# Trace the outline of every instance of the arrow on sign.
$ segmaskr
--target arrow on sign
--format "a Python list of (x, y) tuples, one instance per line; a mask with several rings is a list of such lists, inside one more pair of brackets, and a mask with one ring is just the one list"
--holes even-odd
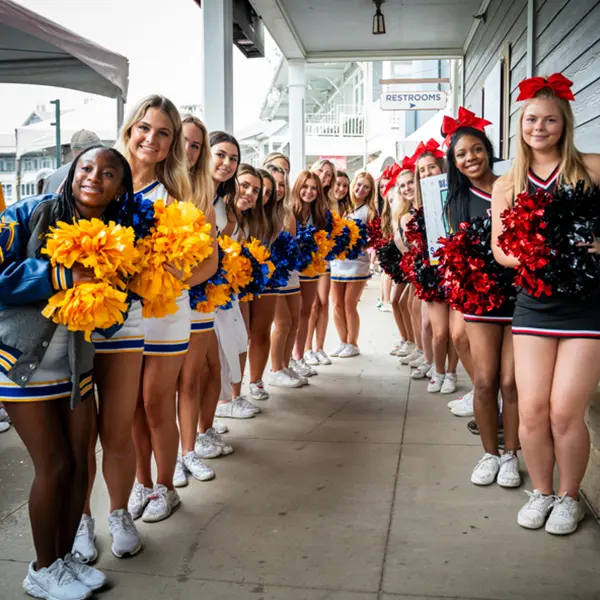
[(416, 105), (412, 103), (410, 103), (410, 108), (412, 109), (413, 107), (414, 109)]

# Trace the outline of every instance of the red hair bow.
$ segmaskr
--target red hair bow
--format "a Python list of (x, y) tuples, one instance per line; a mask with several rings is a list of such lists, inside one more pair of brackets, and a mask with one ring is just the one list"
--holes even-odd
[(436, 159), (445, 158), (445, 153), (439, 149), (440, 145), (435, 139), (431, 138), (427, 143), (420, 142), (412, 158), (413, 163), (416, 164), (417, 160), (425, 153), (431, 153)]
[(407, 170), (413, 172), (414, 172), (415, 168), (415, 162), (412, 157), (405, 156), (402, 161), (401, 165), (401, 171), (405, 171)]
[(569, 101), (574, 101), (575, 97), (571, 89), (573, 82), (568, 79), (560, 73), (555, 73), (547, 78), (541, 77), (534, 77), (524, 80), (519, 83), (520, 94), (517, 98), (517, 102), (533, 98), (540, 89), (548, 88), (552, 89), (556, 97)]
[(466, 127), (470, 127), (483, 132), (486, 126), (491, 125), (491, 122), (485, 119), (477, 117), (474, 113), (463, 107), (460, 107), (458, 111), (458, 117), (456, 120), (448, 116), (444, 116), (442, 124), (442, 134), (446, 136), (445, 141), (446, 145), (449, 145), (452, 136), (459, 128)]
[(382, 179), (388, 179), (388, 182), (385, 187), (382, 193), (384, 198), (390, 190), (396, 185), (397, 179), (399, 175), (402, 170), (401, 165), (395, 162), (394, 164), (390, 166), (385, 169), (382, 175)]

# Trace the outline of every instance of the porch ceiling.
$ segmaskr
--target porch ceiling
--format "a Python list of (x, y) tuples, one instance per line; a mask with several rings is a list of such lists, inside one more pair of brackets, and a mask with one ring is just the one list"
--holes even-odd
[(383, 59), (393, 57), (432, 57), (449, 58), (461, 56), (471, 30), (477, 22), (473, 17), (488, 3), (484, 0), (406, 0), (386, 0), (382, 6), (387, 31), (386, 35), (372, 35), (372, 23), (375, 7), (372, 0), (250, 0), (252, 4), (286, 58), (314, 61)]

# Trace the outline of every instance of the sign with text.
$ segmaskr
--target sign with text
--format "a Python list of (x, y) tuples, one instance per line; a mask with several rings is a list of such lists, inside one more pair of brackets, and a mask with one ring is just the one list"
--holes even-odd
[(433, 257), (434, 252), (441, 246), (438, 242), (439, 238), (448, 236), (449, 230), (445, 209), (448, 190), (447, 174), (444, 174), (420, 180), (427, 237), (428, 248), (430, 263), (435, 266), (438, 263), (438, 259)]
[(383, 92), (380, 97), (380, 108), (383, 110), (441, 110), (445, 108), (447, 103), (447, 93), (444, 91), (431, 90), (433, 91), (387, 92)]

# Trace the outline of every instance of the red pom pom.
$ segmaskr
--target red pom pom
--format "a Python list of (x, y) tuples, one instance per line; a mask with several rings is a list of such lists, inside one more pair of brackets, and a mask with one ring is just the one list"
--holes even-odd
[(368, 234), (368, 240), (372, 247), (376, 250), (380, 248), (386, 244), (390, 240), (383, 236), (381, 224), (381, 218), (378, 216), (369, 222), (367, 226)]

